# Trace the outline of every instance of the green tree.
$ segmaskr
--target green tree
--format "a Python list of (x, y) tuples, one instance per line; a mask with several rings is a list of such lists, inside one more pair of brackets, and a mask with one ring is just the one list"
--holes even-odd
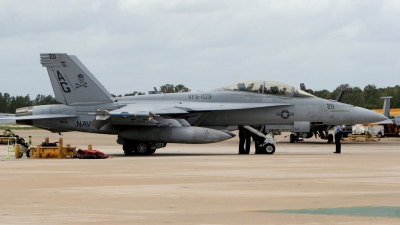
[(31, 103), (29, 95), (25, 96), (20, 96), (12, 97), (10, 98), (10, 102), (8, 106), (7, 112), (10, 113), (14, 113), (17, 108), (25, 107), (30, 106), (31, 106)]
[(8, 105), (7, 95), (8, 97), (10, 96), (6, 93), (3, 95), (1, 92), (0, 95), (0, 112), (5, 113), (9, 111), (7, 111)]
[(50, 95), (46, 95), (48, 96), (38, 94), (34, 100), (32, 100), (31, 105), (43, 105), (54, 104), (58, 104), (58, 103), (54, 97)]
[(365, 88), (364, 87), (363, 94), (365, 103), (364, 107), (370, 109), (374, 108), (378, 108), (378, 98), (382, 97), (377, 94), (379, 93), (375, 85), (368, 84)]

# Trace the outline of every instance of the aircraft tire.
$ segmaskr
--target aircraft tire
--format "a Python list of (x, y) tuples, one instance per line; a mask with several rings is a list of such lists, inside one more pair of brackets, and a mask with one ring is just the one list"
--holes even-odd
[(296, 138), (295, 139), (295, 135), (294, 134), (290, 134), (290, 143), (294, 143)]
[(135, 144), (134, 151), (137, 155), (148, 155), (152, 153), (151, 147), (149, 143), (147, 142), (138, 142)]
[(274, 154), (275, 150), (275, 145), (268, 143), (265, 148), (265, 154)]
[(26, 153), (27, 158), (30, 158), (30, 150), (27, 150)]

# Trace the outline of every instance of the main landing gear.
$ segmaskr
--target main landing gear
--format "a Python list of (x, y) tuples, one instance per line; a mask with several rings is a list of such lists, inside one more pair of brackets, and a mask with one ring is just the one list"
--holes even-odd
[(123, 149), (126, 156), (137, 155), (150, 155), (154, 153), (155, 153), (157, 148), (161, 148), (166, 146), (166, 143), (155, 143), (139, 141), (136, 141), (125, 139), (123, 145)]

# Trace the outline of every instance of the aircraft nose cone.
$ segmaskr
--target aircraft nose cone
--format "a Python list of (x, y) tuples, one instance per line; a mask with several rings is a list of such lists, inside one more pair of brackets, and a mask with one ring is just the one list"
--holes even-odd
[(359, 107), (353, 107), (352, 114), (353, 125), (354, 124), (373, 123), (389, 119), (387, 117), (382, 115), (375, 112), (374, 111)]

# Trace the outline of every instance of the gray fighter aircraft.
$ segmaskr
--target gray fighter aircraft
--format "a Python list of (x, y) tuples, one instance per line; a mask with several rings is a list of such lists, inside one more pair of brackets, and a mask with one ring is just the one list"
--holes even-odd
[[(326, 126), (340, 124), (353, 124), (375, 122), (388, 119), (384, 116), (366, 109), (329, 100), (318, 98), (306, 92), (284, 83), (259, 80), (235, 83), (208, 92), (163, 94), (121, 97), (113, 98), (103, 86), (81, 62), (76, 56), (59, 53), (40, 54), (42, 66), (47, 68), (56, 99), (63, 104), (25, 107), (17, 109), (15, 119), (17, 123), (39, 127), (54, 132), (76, 131), (117, 135), (117, 143), (122, 144), (125, 155), (138, 154), (149, 154), (169, 143), (188, 143), (193, 144), (218, 142), (234, 137), (234, 134), (226, 130), (229, 126), (265, 124), (269, 131), (280, 130), (289, 130), (303, 136), (309, 135), (310, 131), (317, 126)], [(262, 145), (264, 153), (271, 154), (275, 152), (274, 132), (270, 132)]]

